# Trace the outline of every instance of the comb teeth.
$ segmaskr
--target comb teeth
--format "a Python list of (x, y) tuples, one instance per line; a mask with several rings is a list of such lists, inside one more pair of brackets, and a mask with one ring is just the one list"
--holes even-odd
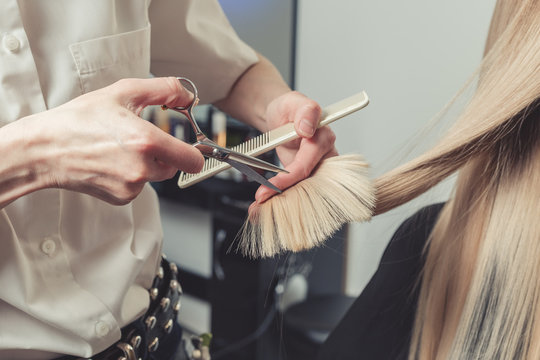
[[(231, 167), (229, 164), (220, 161), (213, 158), (206, 158), (202, 170), (198, 173), (189, 173), (181, 172), (179, 177), (178, 184), (179, 188), (184, 188), (194, 184), (212, 176), (222, 171)], [(255, 156), (260, 154), (257, 152), (269, 142), (269, 133), (264, 133), (238, 145), (233, 147), (232, 150), (248, 155)]]
[(252, 152), (256, 152), (258, 148), (262, 147), (263, 146), (268, 143), (269, 139), (269, 137), (268, 133), (264, 133), (260, 135), (249, 140), (238, 145), (233, 147), (232, 150), (248, 155), (251, 155)]

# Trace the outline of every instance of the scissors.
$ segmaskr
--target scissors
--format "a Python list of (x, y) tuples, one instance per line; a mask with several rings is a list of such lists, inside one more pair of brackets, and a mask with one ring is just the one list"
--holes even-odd
[(182, 107), (169, 107), (165, 105), (161, 106), (163, 110), (170, 109), (178, 112), (184, 115), (188, 120), (195, 133), (197, 141), (193, 144), (205, 157), (215, 159), (221, 162), (227, 163), (245, 175), (249, 179), (270, 188), (281, 194), (281, 190), (271, 183), (263, 176), (257, 172), (254, 168), (275, 172), (282, 172), (289, 173), (285, 169), (252, 156), (241, 153), (228, 148), (222, 147), (211, 140), (202, 132), (193, 115), (193, 108), (197, 105), (199, 100), (197, 88), (192, 81), (184, 77), (177, 77), (183, 86), (187, 83), (189, 86), (188, 90), (192, 92), (194, 96), (190, 104)]

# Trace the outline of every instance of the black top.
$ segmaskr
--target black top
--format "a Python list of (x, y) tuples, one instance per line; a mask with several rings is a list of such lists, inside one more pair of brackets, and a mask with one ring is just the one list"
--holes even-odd
[(345, 360), (349, 359), (390, 360), (398, 360), (407, 359), (419, 292), (419, 276), (424, 263), (423, 248), (436, 221), (443, 204), (436, 204), (424, 208), (408, 219), (399, 227), (387, 247), (376, 272), (366, 287), (328, 338), (319, 353), (318, 360)]

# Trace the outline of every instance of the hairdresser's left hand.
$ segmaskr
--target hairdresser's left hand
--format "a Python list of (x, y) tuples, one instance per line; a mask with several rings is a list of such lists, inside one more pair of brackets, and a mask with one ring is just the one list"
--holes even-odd
[[(288, 122), (294, 122), (296, 131), (300, 138), (285, 144), (277, 148), (277, 155), (285, 168), (289, 173), (280, 173), (269, 180), (275, 185), (283, 190), (310, 176), (313, 170), (322, 159), (338, 155), (337, 151), (334, 145), (335, 139), (335, 134), (328, 126), (317, 129), (321, 112), (321, 108), (316, 102), (297, 92), (291, 91), (273, 100), (267, 107), (266, 118), (269, 130), (281, 126)], [(263, 185), (256, 191), (255, 198), (257, 203), (261, 203), (277, 193)]]

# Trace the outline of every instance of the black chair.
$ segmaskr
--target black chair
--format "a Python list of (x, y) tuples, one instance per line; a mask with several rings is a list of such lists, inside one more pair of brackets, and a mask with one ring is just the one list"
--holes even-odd
[(283, 314), (283, 339), (286, 355), (285, 360), (310, 360), (315, 359), (318, 351), (326, 339), (345, 314), (356, 298), (340, 294), (328, 294), (309, 298), (302, 302), (290, 306)]

